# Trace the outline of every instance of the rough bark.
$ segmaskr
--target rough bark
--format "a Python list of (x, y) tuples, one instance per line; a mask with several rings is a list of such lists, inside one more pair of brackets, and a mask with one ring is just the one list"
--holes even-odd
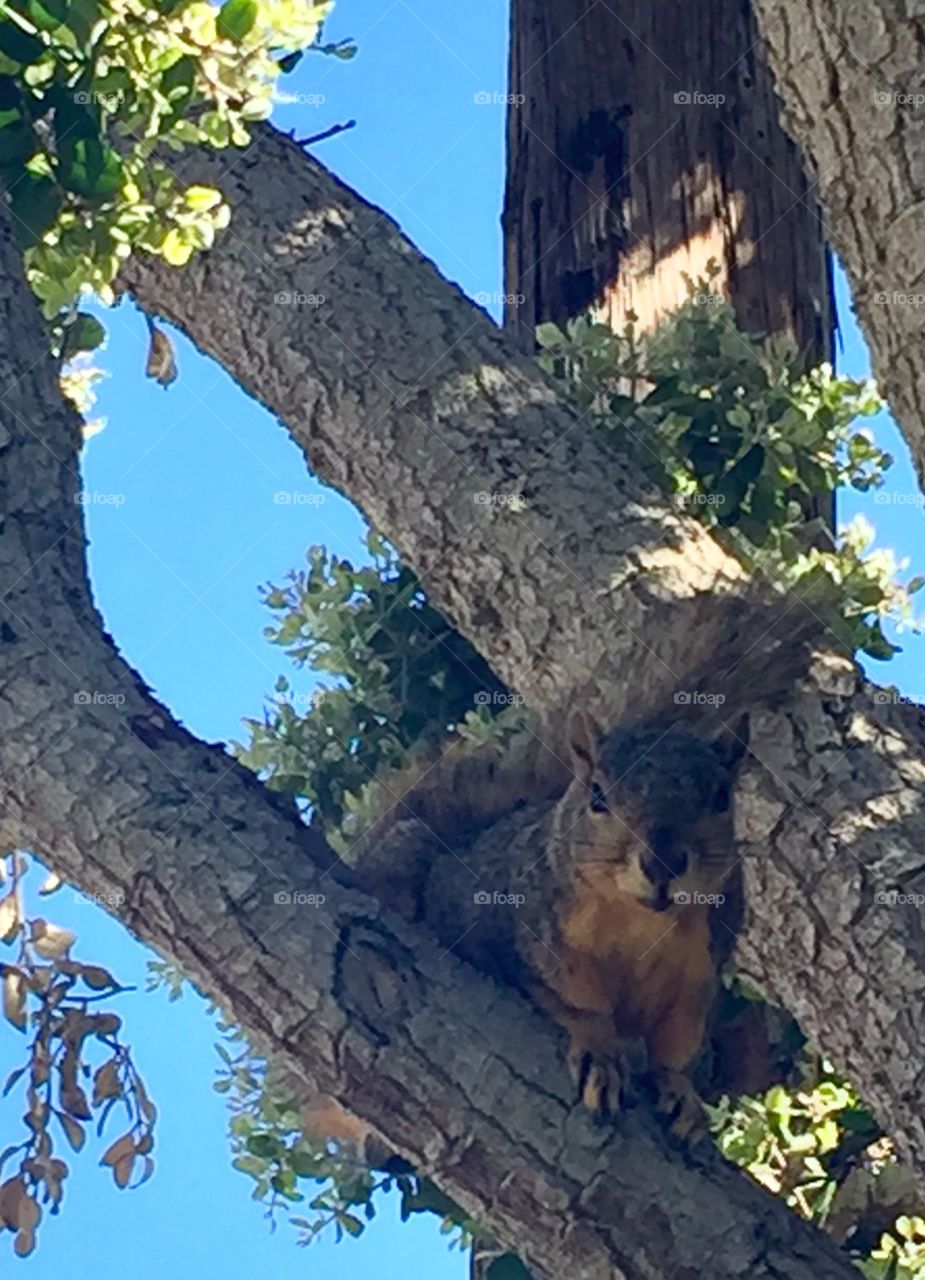
[[(709, 1151), (702, 1160), (671, 1152), (641, 1116), (629, 1116), (618, 1131), (601, 1131), (571, 1105), (558, 1040), (527, 1007), (347, 884), (323, 843), (301, 826), (292, 807), (275, 798), (217, 747), (195, 741), (153, 700), (104, 635), (89, 595), (77, 493), (78, 421), (60, 398), (38, 319), (5, 227), (0, 234), (0, 316), (7, 339), (0, 356), (0, 477), (4, 514), (0, 550), (0, 764), (5, 784), (0, 824), (3, 847), (33, 847), (65, 877), (109, 907), (135, 934), (173, 958), (297, 1078), (334, 1091), (393, 1148), (438, 1177), (443, 1188), (505, 1244), (523, 1253), (536, 1275), (657, 1280), (704, 1274), (764, 1280), (852, 1277), (854, 1270), (829, 1242)], [(300, 893), (324, 897), (313, 906), (297, 901)], [(297, 895), (293, 904), (275, 900), (280, 892)]]
[(535, 325), (548, 320), (559, 324), (595, 305), (604, 321), (621, 330), (630, 309), (646, 331), (687, 297), (683, 273), (700, 279), (712, 257), (721, 269), (714, 288), (733, 300), (741, 327), (748, 333), (788, 334), (812, 364), (831, 358), (833, 322), (826, 246), (802, 156), (778, 123), (779, 108), (751, 7), (736, 0), (688, 0), (681, 22), (675, 0), (626, 0), (616, 5), (581, 0), (516, 0), (512, 3), (505, 209), (505, 320), (531, 350)]
[(859, 321), (871, 348), (874, 372), (909, 443), (921, 479), (925, 484), (925, 349), (922, 344), (925, 291), (925, 69), (925, 12), (918, 1), (899, 4), (892, 0), (807, 0), (795, 5), (782, 0), (754, 0), (759, 23), (769, 46), (771, 63), (784, 107), (784, 124), (810, 159), (824, 212), (827, 237), (846, 268)]
[[(913, 706), (884, 702), (869, 688), (857, 694), (829, 692), (783, 704), (776, 719), (759, 718), (755, 750), (770, 765), (748, 784), (755, 791), (744, 807), (754, 910), (742, 947), (743, 962), (764, 988), (798, 1013), (807, 1031), (846, 1069), (910, 1158), (925, 1163), (925, 1123), (914, 1100), (922, 1096), (925, 1031), (918, 996), (925, 983), (925, 939), (919, 902), (877, 903), (876, 893), (914, 890), (921, 865), (922, 823), (918, 793), (925, 755), (922, 714)], [(360, 201), (271, 134), (221, 183), (233, 202), (248, 201), (229, 236), (187, 278), (150, 263), (133, 267), (132, 281), (144, 305), (177, 321), (201, 348), (218, 356), (243, 384), (286, 422), (309, 456), (337, 463), (336, 416), (347, 399), (384, 385), (396, 360), (404, 380), (427, 381), (438, 354), (427, 335), (441, 314), (459, 362), (471, 336), (492, 353), (495, 385), (503, 385), (508, 358), (518, 379), (533, 376), (460, 297), (414, 260), (411, 250), (380, 214), (378, 223)], [(441, 606), (492, 661), (499, 675), (542, 707), (559, 702), (556, 675), (567, 689), (582, 683), (616, 638), (610, 610), (574, 615), (575, 593), (567, 590), (541, 588), (533, 559), (522, 592), (508, 584), (503, 624), (514, 638), (498, 640), (494, 621), (484, 622), (477, 604), (495, 589), (497, 567), (544, 554), (544, 543), (522, 539), (519, 526), (495, 522), (489, 550), (481, 528), (462, 553), (434, 562), (434, 529), (441, 529), (451, 492), (441, 440), (416, 434), (417, 458), (398, 437), (420, 430), (383, 391), (379, 419), (370, 426), (397, 449), (397, 465), (370, 446), (371, 467), (353, 457), (339, 466), (341, 483), (375, 520), (392, 517), (387, 527), (414, 565), (435, 565)], [(268, 283), (252, 264), (286, 263), (276, 280), (309, 292), (329, 289), (330, 309), (313, 321), (290, 310), (266, 336)], [(555, 456), (542, 499), (565, 525), (571, 503), (587, 481), (557, 468), (600, 463), (597, 454)], [(481, 401), (467, 430), (486, 466), (514, 465), (513, 422), (494, 423), (495, 439), (481, 435)], [(380, 281), (388, 260), (389, 298), (417, 295), (418, 309), (392, 313), (361, 285), (369, 263)], [(624, 715), (623, 697), (636, 672), (608, 668), (596, 687), (610, 692), (609, 713)], [(317, 207), (328, 209), (328, 227), (340, 229), (339, 251), (322, 252), (306, 229), (318, 224)], [(340, 347), (355, 326), (363, 361), (350, 366), (351, 384), (345, 382)], [(562, 555), (588, 556), (585, 538), (598, 536), (586, 521), (562, 543)], [(455, 401), (454, 439), (467, 458), (466, 404)], [(679, 644), (692, 640), (681, 604), (668, 627)], [(218, 162), (198, 157), (191, 168), (200, 182), (217, 178)], [(550, 635), (566, 637), (556, 672), (545, 657)], [(440, 482), (434, 486), (429, 449), (445, 464)], [(244, 316), (256, 324), (249, 349), (241, 331)], [(412, 494), (412, 519), (400, 503), (401, 485)], [(335, 421), (317, 411), (307, 423), (306, 402), (323, 406)], [(425, 397), (430, 405), (445, 404), (445, 392)], [(415, 361), (414, 344), (423, 333), (423, 350)]]
[(180, 279), (151, 260), (134, 260), (124, 280), (144, 306), (176, 323), (285, 423), (316, 474), (350, 497), (423, 575), (431, 599), (490, 660), (498, 675), (539, 708), (561, 703), (577, 688), (603, 707), (646, 708), (688, 686), (691, 673), (716, 665), (718, 651), (733, 660), (754, 642), (771, 643), (775, 615), (789, 641), (803, 608), (791, 595), (770, 614), (754, 604), (741, 567), (696, 523), (682, 516), (563, 402), (533, 360), (517, 353), (503, 332), (421, 258), (386, 215), (367, 204), (275, 130), (262, 128), (250, 149), (234, 160), (221, 153), (191, 153), (178, 168), (184, 178), (221, 187), (235, 212), (236, 228), (214, 251), (195, 259)]

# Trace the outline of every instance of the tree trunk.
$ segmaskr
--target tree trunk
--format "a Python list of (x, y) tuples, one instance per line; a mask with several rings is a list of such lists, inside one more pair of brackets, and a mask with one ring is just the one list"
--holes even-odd
[(615, 5), (588, 0), (512, 0), (505, 212), (505, 323), (532, 350), (534, 327), (545, 320), (560, 324), (593, 306), (604, 321), (622, 331), (628, 310), (636, 313), (643, 332), (651, 329), (688, 296), (683, 275), (700, 279), (712, 257), (721, 270), (713, 288), (731, 299), (744, 332), (790, 336), (809, 365), (831, 359), (833, 323), (829, 263), (819, 215), (800, 153), (778, 124), (779, 110), (751, 7), (740, 0), (688, 0), (681, 14), (674, 0), (619, 0)]
[(754, 0), (758, 21), (767, 42), (786, 127), (809, 158), (825, 216), (825, 233), (848, 273), (857, 317), (871, 348), (874, 372), (911, 447), (921, 483), (925, 484), (925, 347), (922, 340), (925, 309), (925, 154), (923, 51), (925, 44), (925, 14), (920, 3), (897, 4), (894, 0), (803, 0), (795, 6), (784, 0)]

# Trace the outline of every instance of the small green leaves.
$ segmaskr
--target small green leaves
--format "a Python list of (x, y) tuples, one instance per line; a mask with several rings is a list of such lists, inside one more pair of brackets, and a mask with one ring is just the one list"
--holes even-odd
[(253, 27), (258, 14), (257, 0), (226, 0), (219, 11), (217, 26), (219, 34), (225, 38), (240, 43)]
[(78, 313), (75, 319), (64, 331), (62, 347), (62, 355), (65, 360), (71, 359), (80, 352), (93, 351), (102, 345), (106, 337), (106, 329), (97, 318), (86, 313)]

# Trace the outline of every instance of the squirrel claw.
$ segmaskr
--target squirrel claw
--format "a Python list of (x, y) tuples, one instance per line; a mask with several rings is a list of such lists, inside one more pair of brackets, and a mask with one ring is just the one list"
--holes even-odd
[(702, 1102), (688, 1076), (678, 1071), (665, 1068), (651, 1072), (650, 1087), (654, 1095), (655, 1110), (665, 1122), (671, 1134), (688, 1145), (693, 1145), (707, 1136), (709, 1132), (708, 1118)]
[(623, 1079), (618, 1064), (613, 1060), (581, 1047), (574, 1047), (569, 1055), (569, 1069), (576, 1086), (578, 1098), (594, 1115), (596, 1119), (602, 1120), (622, 1110), (624, 1105)]

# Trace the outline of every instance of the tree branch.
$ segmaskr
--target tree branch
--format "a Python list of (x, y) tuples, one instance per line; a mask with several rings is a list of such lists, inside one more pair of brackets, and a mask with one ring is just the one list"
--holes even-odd
[(925, 485), (925, 356), (922, 343), (925, 306), (925, 155), (921, 147), (923, 90), (921, 63), (925, 18), (917, 5), (901, 6), (888, 0), (804, 0), (795, 6), (787, 0), (754, 0), (783, 105), (783, 123), (811, 161), (824, 211), (826, 232), (849, 277), (857, 317), (871, 348), (874, 372), (909, 443), (921, 481)]
[(707, 1272), (716, 1279), (849, 1280), (856, 1272), (828, 1241), (710, 1151), (700, 1161), (671, 1151), (642, 1117), (628, 1116), (617, 1132), (602, 1132), (565, 1100), (570, 1095), (557, 1038), (534, 1012), (348, 884), (321, 840), (300, 825), (294, 811), (217, 748), (195, 741), (155, 702), (102, 633), (85, 578), (77, 476), (78, 421), (61, 400), (36, 308), (22, 280), (6, 226), (0, 230), (0, 317), (9, 338), (0, 355), (0, 477), (6, 508), (0, 552), (0, 771), (6, 783), (0, 813), (0, 835), (6, 847), (28, 846), (48, 858), (63, 877), (103, 902), (138, 936), (172, 958), (297, 1078), (333, 1091), (390, 1145), (428, 1172), (502, 1243), (523, 1253), (537, 1275), (650, 1280)]

